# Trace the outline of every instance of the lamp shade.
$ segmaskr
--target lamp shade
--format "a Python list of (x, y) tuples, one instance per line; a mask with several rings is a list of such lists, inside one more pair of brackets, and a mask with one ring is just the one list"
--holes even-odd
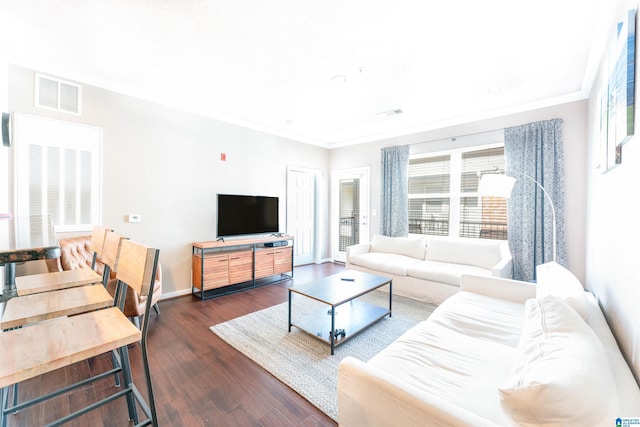
[(501, 174), (483, 174), (479, 183), (478, 191), (481, 195), (499, 197), (510, 198), (513, 187), (516, 181), (516, 179), (512, 177)]

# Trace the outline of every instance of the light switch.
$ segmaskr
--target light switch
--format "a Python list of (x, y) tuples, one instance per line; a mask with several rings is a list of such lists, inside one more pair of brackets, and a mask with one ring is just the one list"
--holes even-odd
[(141, 215), (139, 214), (129, 214), (128, 217), (128, 219), (130, 223), (137, 223), (141, 222)]

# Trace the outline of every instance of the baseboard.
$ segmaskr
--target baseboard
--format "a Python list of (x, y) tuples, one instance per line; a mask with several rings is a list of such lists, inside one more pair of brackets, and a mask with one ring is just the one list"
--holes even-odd
[(170, 299), (187, 295), (191, 294), (191, 289), (183, 289), (185, 290), (181, 290), (168, 293), (163, 293), (161, 297), (158, 299), (161, 301), (166, 299)]

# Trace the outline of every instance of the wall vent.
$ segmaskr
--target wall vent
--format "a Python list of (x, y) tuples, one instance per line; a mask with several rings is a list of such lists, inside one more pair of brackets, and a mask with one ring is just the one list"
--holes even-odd
[(35, 106), (38, 107), (68, 113), (79, 115), (81, 111), (80, 107), (81, 103), (81, 86), (77, 84), (72, 83), (48, 76), (36, 74)]

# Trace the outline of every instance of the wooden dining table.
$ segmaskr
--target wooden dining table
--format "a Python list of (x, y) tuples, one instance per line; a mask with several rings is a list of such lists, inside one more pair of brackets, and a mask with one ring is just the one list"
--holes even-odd
[(0, 266), (4, 266), (4, 280), (3, 291), (0, 297), (0, 303), (9, 300), (17, 295), (15, 283), (15, 267), (18, 263), (49, 258), (56, 258), (60, 256), (60, 249), (56, 237), (52, 219), (48, 216), (18, 216), (0, 220)]

